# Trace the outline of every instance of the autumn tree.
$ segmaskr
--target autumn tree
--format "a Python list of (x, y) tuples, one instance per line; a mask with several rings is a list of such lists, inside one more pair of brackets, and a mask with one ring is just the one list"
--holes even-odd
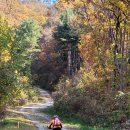
[(0, 19), (0, 118), (2, 118), (4, 116), (5, 112), (5, 108), (8, 103), (12, 101), (13, 95), (11, 98), (11, 95), (13, 92), (15, 88), (14, 83), (15, 78), (12, 66), (11, 64), (12, 56), (10, 52), (11, 52), (11, 47), (13, 43), (13, 34), (11, 29), (8, 25), (7, 21), (1, 18)]
[(24, 91), (28, 92), (28, 96), (31, 96), (30, 92), (31, 80), (31, 65), (32, 61), (36, 56), (36, 54), (39, 50), (38, 39), (39, 39), (41, 35), (39, 27), (33, 20), (29, 20), (25, 21), (19, 26), (14, 30), (15, 29), (10, 28), (5, 20), (1, 19), (0, 20), (0, 29), (1, 33), (0, 38), (0, 82), (1, 89), (0, 94), (0, 116), (1, 118), (5, 114), (6, 106), (14, 104), (14, 100), (21, 96), (20, 93)]
[(45, 3), (37, 2), (39, 1), (34, 1), (26, 0), (28, 1), (12, 0), (0, 0), (0, 15), (1, 13), (2, 17), (5, 17), (11, 26), (14, 26), (18, 25), (24, 20), (31, 18), (35, 20), (41, 25), (45, 23), (47, 18), (47, 14), (46, 13), (48, 9), (47, 8), (44, 4)]
[[(89, 52), (93, 55), (93, 59), (89, 60), (89, 57), (84, 57), (84, 60), (88, 59), (87, 63), (88, 67), (86, 68), (91, 68), (96, 70), (94, 75), (98, 75), (98, 77), (102, 76), (106, 79), (103, 81), (106, 81), (106, 86), (108, 83), (108, 79), (113, 85), (114, 90), (119, 90), (123, 91), (127, 81), (125, 80), (128, 79), (123, 77), (128, 77), (128, 75), (126, 76), (127, 71), (125, 70), (128, 70), (128, 62), (127, 64), (129, 45), (128, 46), (129, 37), (129, 21), (129, 7), (128, 9), (129, 4), (128, 1), (115, 0), (113, 1), (105, 0), (107, 1), (84, 1), (86, 0), (81, 1), (77, 0), (73, 1), (67, 1), (65, 0), (60, 3), (65, 2), (71, 4), (72, 9), (74, 10), (77, 15), (77, 22), (75, 22), (78, 29), (80, 29), (81, 28), (83, 33), (81, 41), (83, 44), (79, 47), (84, 50), (85, 43), (84, 41), (85, 37), (92, 37), (88, 39), (94, 39), (92, 40), (86, 41), (87, 46), (92, 49), (87, 51), (89, 54)], [(110, 70), (112, 70), (113, 68), (113, 77)], [(82, 55), (85, 56), (86, 52)], [(82, 49), (81, 52), (82, 54)]]

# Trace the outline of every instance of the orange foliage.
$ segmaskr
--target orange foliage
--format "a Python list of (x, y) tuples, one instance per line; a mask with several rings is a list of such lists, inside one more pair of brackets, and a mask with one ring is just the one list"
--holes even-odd
[(6, 18), (10, 25), (14, 26), (19, 24), (22, 21), (29, 18), (35, 19), (39, 24), (43, 24), (45, 23), (47, 18), (46, 17), (46, 7), (43, 5), (38, 4), (40, 3), (31, 3), (33, 2), (27, 3), (21, 3), (15, 0), (9, 0), (9, 2), (7, 2), (4, 0), (0, 0), (0, 13), (2, 17)]
[(91, 33), (87, 34), (85, 34), (81, 35), (81, 43), (83, 44), (79, 44), (80, 53), (82, 58), (85, 63), (89, 63), (90, 66), (92, 66), (94, 62), (95, 53), (95, 49), (94, 45), (95, 47), (93, 40), (91, 36)]

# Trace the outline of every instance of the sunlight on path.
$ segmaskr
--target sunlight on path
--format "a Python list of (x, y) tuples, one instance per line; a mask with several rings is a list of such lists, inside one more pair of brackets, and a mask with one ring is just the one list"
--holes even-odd
[[(26, 106), (22, 106), (18, 111), (19, 112), (16, 112), (21, 114), (32, 122), (38, 129), (39, 130), (48, 130), (47, 127), (49, 121), (51, 120), (49, 116), (42, 113), (41, 114), (39, 110), (42, 109), (46, 108), (50, 106), (53, 106), (53, 99), (52, 99), (50, 94), (47, 91), (39, 89), (39, 90), (41, 97), (41, 98), (45, 99), (41, 102), (43, 103), (40, 103), (30, 104)], [(68, 130), (64, 128), (63, 128), (62, 130)]]

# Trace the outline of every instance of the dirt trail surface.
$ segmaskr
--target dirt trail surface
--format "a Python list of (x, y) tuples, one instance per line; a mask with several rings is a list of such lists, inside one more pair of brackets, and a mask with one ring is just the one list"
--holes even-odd
[[(38, 130), (48, 130), (47, 126), (49, 121), (51, 120), (49, 116), (42, 113), (40, 113), (40, 109), (44, 109), (48, 107), (53, 106), (53, 100), (51, 96), (47, 91), (39, 89), (40, 95), (40, 96), (43, 100), (42, 103), (28, 104), (30, 105), (22, 106), (18, 111), (18, 113), (22, 114), (23, 116), (29, 120), (36, 126)], [(61, 130), (70, 130), (65, 128), (64, 128)]]

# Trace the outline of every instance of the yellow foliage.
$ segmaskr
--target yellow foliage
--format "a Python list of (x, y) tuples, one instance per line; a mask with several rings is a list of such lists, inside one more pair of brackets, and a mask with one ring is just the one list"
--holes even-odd
[[(96, 81), (96, 79), (94, 75), (95, 72), (92, 70), (88, 72), (86, 72), (86, 70), (84, 68), (81, 68), (81, 70), (80, 71), (79, 74), (81, 73), (82, 74), (82, 77), (80, 77), (79, 83), (78, 81), (77, 88), (83, 88), (84, 86), (87, 86), (91, 84), (91, 82)], [(80, 76), (81, 76), (81, 75)]]
[(16, 70), (13, 72), (16, 74), (18, 74), (18, 71)]
[(75, 6), (79, 7), (83, 6), (84, 3), (80, 0), (75, 0), (74, 5), (77, 5)]
[(116, 3), (117, 5), (121, 10), (122, 11), (124, 12), (127, 11), (127, 7), (126, 6), (122, 1), (119, 1)]
[(5, 63), (11, 60), (11, 56), (8, 50), (1, 50), (0, 55), (0, 61)]
[(22, 99), (26, 99), (28, 96), (24, 91), (20, 91), (19, 95)]
[(29, 82), (29, 78), (26, 76), (22, 76), (20, 77), (19, 78), (20, 82), (25, 83), (23, 84), (27, 84)]
[(45, 21), (48, 19), (46, 17), (42, 16), (35, 16), (34, 18), (37, 22), (42, 24), (46, 22)]

